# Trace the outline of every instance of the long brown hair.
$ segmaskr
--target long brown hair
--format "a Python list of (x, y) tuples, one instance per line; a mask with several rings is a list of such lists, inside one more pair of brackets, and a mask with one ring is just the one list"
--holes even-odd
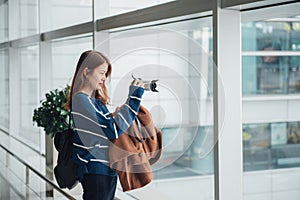
[[(83, 72), (85, 68), (87, 68), (92, 71), (93, 70), (100, 65), (104, 64), (102, 63), (107, 63), (108, 67), (108, 69), (106, 73), (106, 78), (107, 78), (111, 75), (112, 69), (112, 68), (111, 64), (109, 60), (106, 56), (99, 52), (94, 50), (89, 50), (82, 53), (77, 64), (75, 72), (73, 77), (72, 82), (68, 96), (68, 99), (65, 108), (69, 110), (71, 108), (72, 102), (72, 96), (81, 90), (83, 86), (85, 78)], [(105, 82), (105, 80), (102, 85), (102, 91), (95, 91), (95, 98), (100, 99), (104, 105), (109, 103), (109, 98)]]

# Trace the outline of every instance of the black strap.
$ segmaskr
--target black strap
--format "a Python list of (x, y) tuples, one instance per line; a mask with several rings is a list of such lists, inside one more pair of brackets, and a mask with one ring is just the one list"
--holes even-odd
[(71, 129), (71, 110), (69, 113), (69, 120), (68, 125), (68, 129)]

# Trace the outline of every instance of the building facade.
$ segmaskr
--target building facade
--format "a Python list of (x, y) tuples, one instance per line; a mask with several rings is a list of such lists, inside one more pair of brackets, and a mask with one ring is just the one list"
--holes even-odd
[[(0, 113), (0, 129), (2, 134), (30, 149), (41, 157), (41, 163), (45, 165), (46, 146), (52, 144), (45, 141), (46, 134), (32, 122), (33, 110), (38, 107), (46, 92), (57, 88), (62, 89), (70, 82), (80, 55), (84, 50), (95, 49), (105, 53), (112, 60), (113, 72), (109, 85), (112, 110), (123, 102), (127, 94), (126, 86), (132, 79), (132, 74), (145, 80), (159, 80), (158, 93), (145, 92), (142, 103), (151, 111), (155, 124), (163, 130), (164, 153), (159, 163), (153, 165), (154, 181), (148, 186), (140, 190), (124, 194), (119, 191), (118, 195), (129, 199), (133, 196), (138, 199), (145, 199), (153, 193), (164, 199), (225, 199), (231, 195), (223, 193), (225, 177), (221, 169), (239, 162), (242, 167), (240, 172), (229, 171), (229, 176), (235, 177), (242, 182), (234, 183), (244, 188), (236, 196), (242, 195), (243, 199), (277, 199), (297, 199), (300, 193), (298, 181), (300, 176), (300, 74), (300, 2), (275, 1), (264, 2), (247, 1), (241, 5), (235, 1), (222, 1), (221, 5), (202, 0), (198, 2), (193, 0), (183, 1), (157, 0), (138, 1), (80, 0), (71, 1), (39, 0), (0, 0)], [(232, 64), (236, 73), (228, 74), (223, 71), (230, 70), (230, 64), (214, 59), (229, 55), (236, 47), (240, 49), (232, 63), (240, 61), (240, 65)], [(227, 32), (238, 36), (232, 45), (220, 46), (217, 57), (215, 54), (216, 40), (223, 42)], [(226, 144), (225, 148), (230, 148), (230, 141), (224, 141), (233, 137), (238, 139), (239, 145), (232, 139), (232, 146), (237, 153), (232, 155), (219, 152), (215, 146)], [(241, 90), (231, 93), (226, 86), (238, 83)], [(240, 32), (233, 32), (231, 21), (232, 16), (238, 20), (237, 27)], [(5, 151), (0, 149), (2, 165), (7, 165), (8, 160)], [(233, 113), (234, 106), (227, 106), (227, 102), (239, 102), (236, 106), (241, 113)], [(26, 183), (25, 171), (21, 169), (17, 176)], [(77, 187), (71, 194), (80, 195), (81, 190)], [(228, 16), (217, 21), (215, 15)], [(217, 107), (221, 111), (217, 113), (219, 121), (215, 119)], [(41, 172), (46, 174), (44, 167), (40, 167)], [(11, 146), (4, 141), (1, 146)], [(219, 9), (230, 12), (224, 14)], [(231, 131), (233, 126), (239, 131)], [(224, 84), (217, 87), (215, 83)], [(229, 164), (221, 164), (228, 160)], [(219, 30), (219, 36), (214, 31)], [(15, 161), (8, 161), (13, 165)]]

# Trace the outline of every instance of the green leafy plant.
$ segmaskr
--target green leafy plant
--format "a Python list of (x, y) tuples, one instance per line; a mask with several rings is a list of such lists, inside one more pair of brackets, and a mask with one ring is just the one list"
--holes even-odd
[(67, 101), (67, 96), (70, 89), (70, 85), (67, 85), (63, 90), (56, 89), (45, 94), (45, 99), (40, 100), (41, 106), (35, 109), (34, 110), (33, 119), (32, 117), (33, 122), (36, 122), (38, 127), (43, 127), (46, 134), (50, 135), (53, 138), (57, 132), (60, 132), (65, 130), (68, 129), (69, 115), (69, 111), (64, 108), (64, 105)]

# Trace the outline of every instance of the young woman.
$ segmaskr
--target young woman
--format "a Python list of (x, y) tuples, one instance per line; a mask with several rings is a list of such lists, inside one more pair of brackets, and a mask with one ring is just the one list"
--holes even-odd
[(129, 93), (128, 98), (125, 103), (113, 113), (108, 112), (107, 105), (109, 101), (105, 80), (111, 75), (112, 69), (109, 59), (100, 52), (90, 50), (82, 53), (79, 59), (73, 79), (68, 100), (66, 107), (71, 110), (74, 126), (75, 133), (74, 138), (72, 159), (79, 167), (78, 171), (79, 179), (83, 188), (83, 199), (88, 200), (107, 200), (114, 199), (117, 181), (117, 172), (109, 167), (108, 154), (108, 149), (110, 140), (117, 139), (121, 134), (127, 130), (135, 118), (139, 109), (142, 96), (144, 92), (143, 83), (138, 80), (134, 80), (129, 87)]

